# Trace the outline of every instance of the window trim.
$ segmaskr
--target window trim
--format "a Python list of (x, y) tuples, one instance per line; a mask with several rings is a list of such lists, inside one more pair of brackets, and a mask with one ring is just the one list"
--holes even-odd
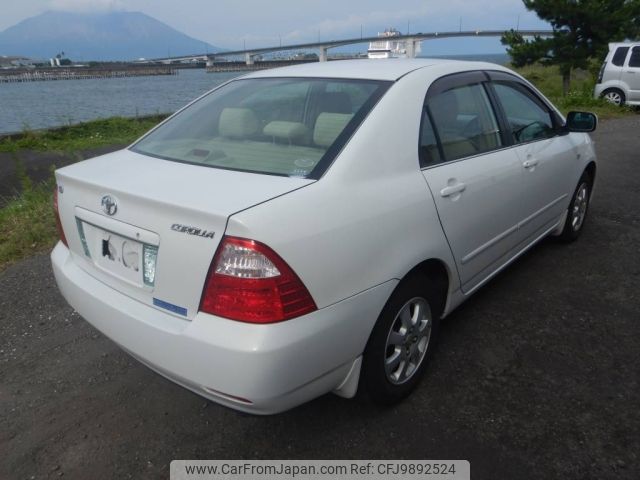
[[(620, 68), (624, 68), (627, 64), (627, 62), (628, 57), (630, 62), (629, 52), (631, 51), (631, 46), (623, 45), (618, 45), (612, 52), (610, 63), (615, 67)], [(619, 65), (613, 62), (619, 50), (626, 50), (626, 51), (622, 60), (622, 64), (620, 65)]]
[[(439, 158), (444, 160), (444, 153), (438, 130), (434, 123), (432, 114), (426, 103), (423, 104), (419, 128), (418, 153), (420, 169), (427, 168), (429, 167), (425, 166), (426, 160), (422, 152), (422, 139), (425, 116), (428, 116), (437, 146)], [(442, 161), (430, 166), (436, 166), (445, 163)]]
[[(522, 88), (542, 106), (548, 110), (552, 118), (557, 136), (566, 133), (563, 128), (565, 123), (554, 105), (549, 102), (546, 98), (539, 93), (525, 80), (517, 76), (507, 72), (491, 70), (486, 72), (492, 84), (497, 81), (510, 82), (517, 84)], [(508, 126), (508, 120), (505, 115), (505, 121)], [(501, 103), (497, 97), (496, 99), (502, 108)], [(514, 144), (518, 146), (523, 144)]]
[[(483, 155), (504, 150), (513, 146), (512, 142), (505, 142), (506, 131), (505, 133), (506, 121), (501, 112), (496, 107), (496, 101), (488, 87), (489, 77), (486, 71), (480, 70), (474, 70), (463, 72), (457, 72), (440, 77), (431, 83), (425, 95), (419, 124), (418, 155), (420, 169), (424, 170), (473, 158)], [(479, 85), (484, 91), (487, 97), (490, 112), (494, 115), (499, 131), (501, 143), (500, 147), (481, 152), (468, 156), (447, 160), (445, 156), (437, 126), (433, 120), (433, 115), (427, 101), (435, 96), (453, 89), (474, 85)], [(424, 117), (425, 113), (429, 116), (441, 161), (432, 165), (425, 165), (425, 160), (421, 152)]]
[[(567, 134), (562, 118), (557, 110), (546, 98), (540, 94), (525, 80), (513, 74), (500, 70), (473, 70), (465, 72), (457, 72), (440, 77), (431, 83), (426, 92), (419, 124), (418, 149), (418, 158), (421, 171), (475, 158), (481, 156), (537, 142), (549, 140)], [(500, 130), (500, 136), (503, 146), (472, 155), (451, 160), (445, 159), (439, 134), (428, 105), (428, 100), (438, 94), (451, 89), (476, 84), (480, 84), (485, 90)], [(554, 136), (536, 139), (516, 144), (512, 130), (502, 104), (493, 86), (496, 82), (515, 84), (517, 90), (522, 91), (535, 102), (549, 113), (554, 129)], [(421, 153), (423, 121), (425, 112), (429, 117), (442, 161), (432, 165), (424, 165), (425, 161)]]
[(640, 68), (640, 64), (636, 66), (637, 65), (631, 65), (631, 61), (633, 57), (636, 50), (638, 50), (640, 56), (640, 46), (636, 45), (637, 46), (630, 47), (629, 50), (626, 61), (625, 62), (626, 68)]
[(511, 88), (523, 94), (548, 113), (552, 124), (553, 134), (543, 138), (537, 138), (522, 142), (517, 142), (513, 133), (513, 131), (501, 101), (496, 91), (496, 100), (499, 104), (509, 133), (512, 140), (512, 146), (518, 146), (525, 145), (554, 138), (563, 134), (564, 132), (562, 129), (554, 110), (549, 109), (545, 102), (524, 85), (519, 83), (500, 80), (491, 82), (491, 87), (495, 92), (495, 84), (501, 84)]

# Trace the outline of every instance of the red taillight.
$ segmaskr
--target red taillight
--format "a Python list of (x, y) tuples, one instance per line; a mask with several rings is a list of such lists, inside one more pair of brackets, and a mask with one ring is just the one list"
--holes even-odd
[(272, 249), (261, 243), (252, 240), (224, 236), (212, 263), (205, 286), (200, 306), (201, 311), (225, 318), (252, 323), (272, 323), (290, 319), (309, 313), (317, 309), (314, 301), (303, 283), (291, 268)]
[(56, 185), (55, 187), (53, 201), (54, 212), (57, 230), (60, 238), (64, 245), (68, 247), (68, 243), (62, 227), (59, 213), (58, 202), (58, 186)]

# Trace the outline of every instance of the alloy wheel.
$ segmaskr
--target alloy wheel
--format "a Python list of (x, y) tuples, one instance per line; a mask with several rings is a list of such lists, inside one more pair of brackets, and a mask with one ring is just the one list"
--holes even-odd
[(589, 196), (588, 193), (588, 185), (584, 181), (579, 187), (576, 192), (573, 203), (571, 222), (572, 229), (576, 231), (580, 230), (584, 221), (586, 214)]
[(622, 97), (620, 93), (616, 91), (610, 91), (605, 94), (603, 98), (609, 102), (614, 104), (617, 105), (621, 105), (622, 101)]
[(393, 322), (386, 340), (384, 365), (387, 379), (393, 384), (399, 385), (408, 381), (416, 372), (424, 359), (429, 346), (432, 328), (431, 308), (425, 298), (416, 297), (407, 301), (398, 312)]

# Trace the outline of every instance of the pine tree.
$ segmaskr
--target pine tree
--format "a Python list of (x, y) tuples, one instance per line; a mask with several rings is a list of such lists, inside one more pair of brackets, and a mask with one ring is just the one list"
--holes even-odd
[(519, 67), (540, 61), (549, 64), (558, 65), (563, 78), (563, 92), (565, 96), (569, 92), (571, 71), (575, 68), (588, 68), (589, 60), (593, 58), (603, 58), (607, 51), (607, 43), (637, 38), (640, 33), (640, 0), (523, 0), (525, 7), (551, 24), (554, 36), (547, 38), (535, 37), (531, 39), (526, 39), (514, 29), (505, 33), (500, 41), (508, 47), (507, 51), (510, 55), (514, 66)]

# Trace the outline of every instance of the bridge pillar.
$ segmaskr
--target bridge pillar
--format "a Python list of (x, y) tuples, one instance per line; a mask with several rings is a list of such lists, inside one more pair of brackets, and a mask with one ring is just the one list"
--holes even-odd
[(418, 52), (419, 54), (421, 50), (421, 40), (419, 39), (412, 38), (407, 40), (406, 41), (406, 54), (408, 58), (415, 58)]
[(322, 62), (326, 62), (327, 60), (327, 52), (328, 48), (326, 47), (320, 47), (319, 50), (319, 61)]
[(206, 66), (208, 67), (212, 67), (213, 66), (215, 61), (215, 57), (213, 56), (207, 56), (206, 62)]
[(254, 56), (250, 53), (245, 53), (245, 59), (246, 65), (253, 65), (254, 63)]

